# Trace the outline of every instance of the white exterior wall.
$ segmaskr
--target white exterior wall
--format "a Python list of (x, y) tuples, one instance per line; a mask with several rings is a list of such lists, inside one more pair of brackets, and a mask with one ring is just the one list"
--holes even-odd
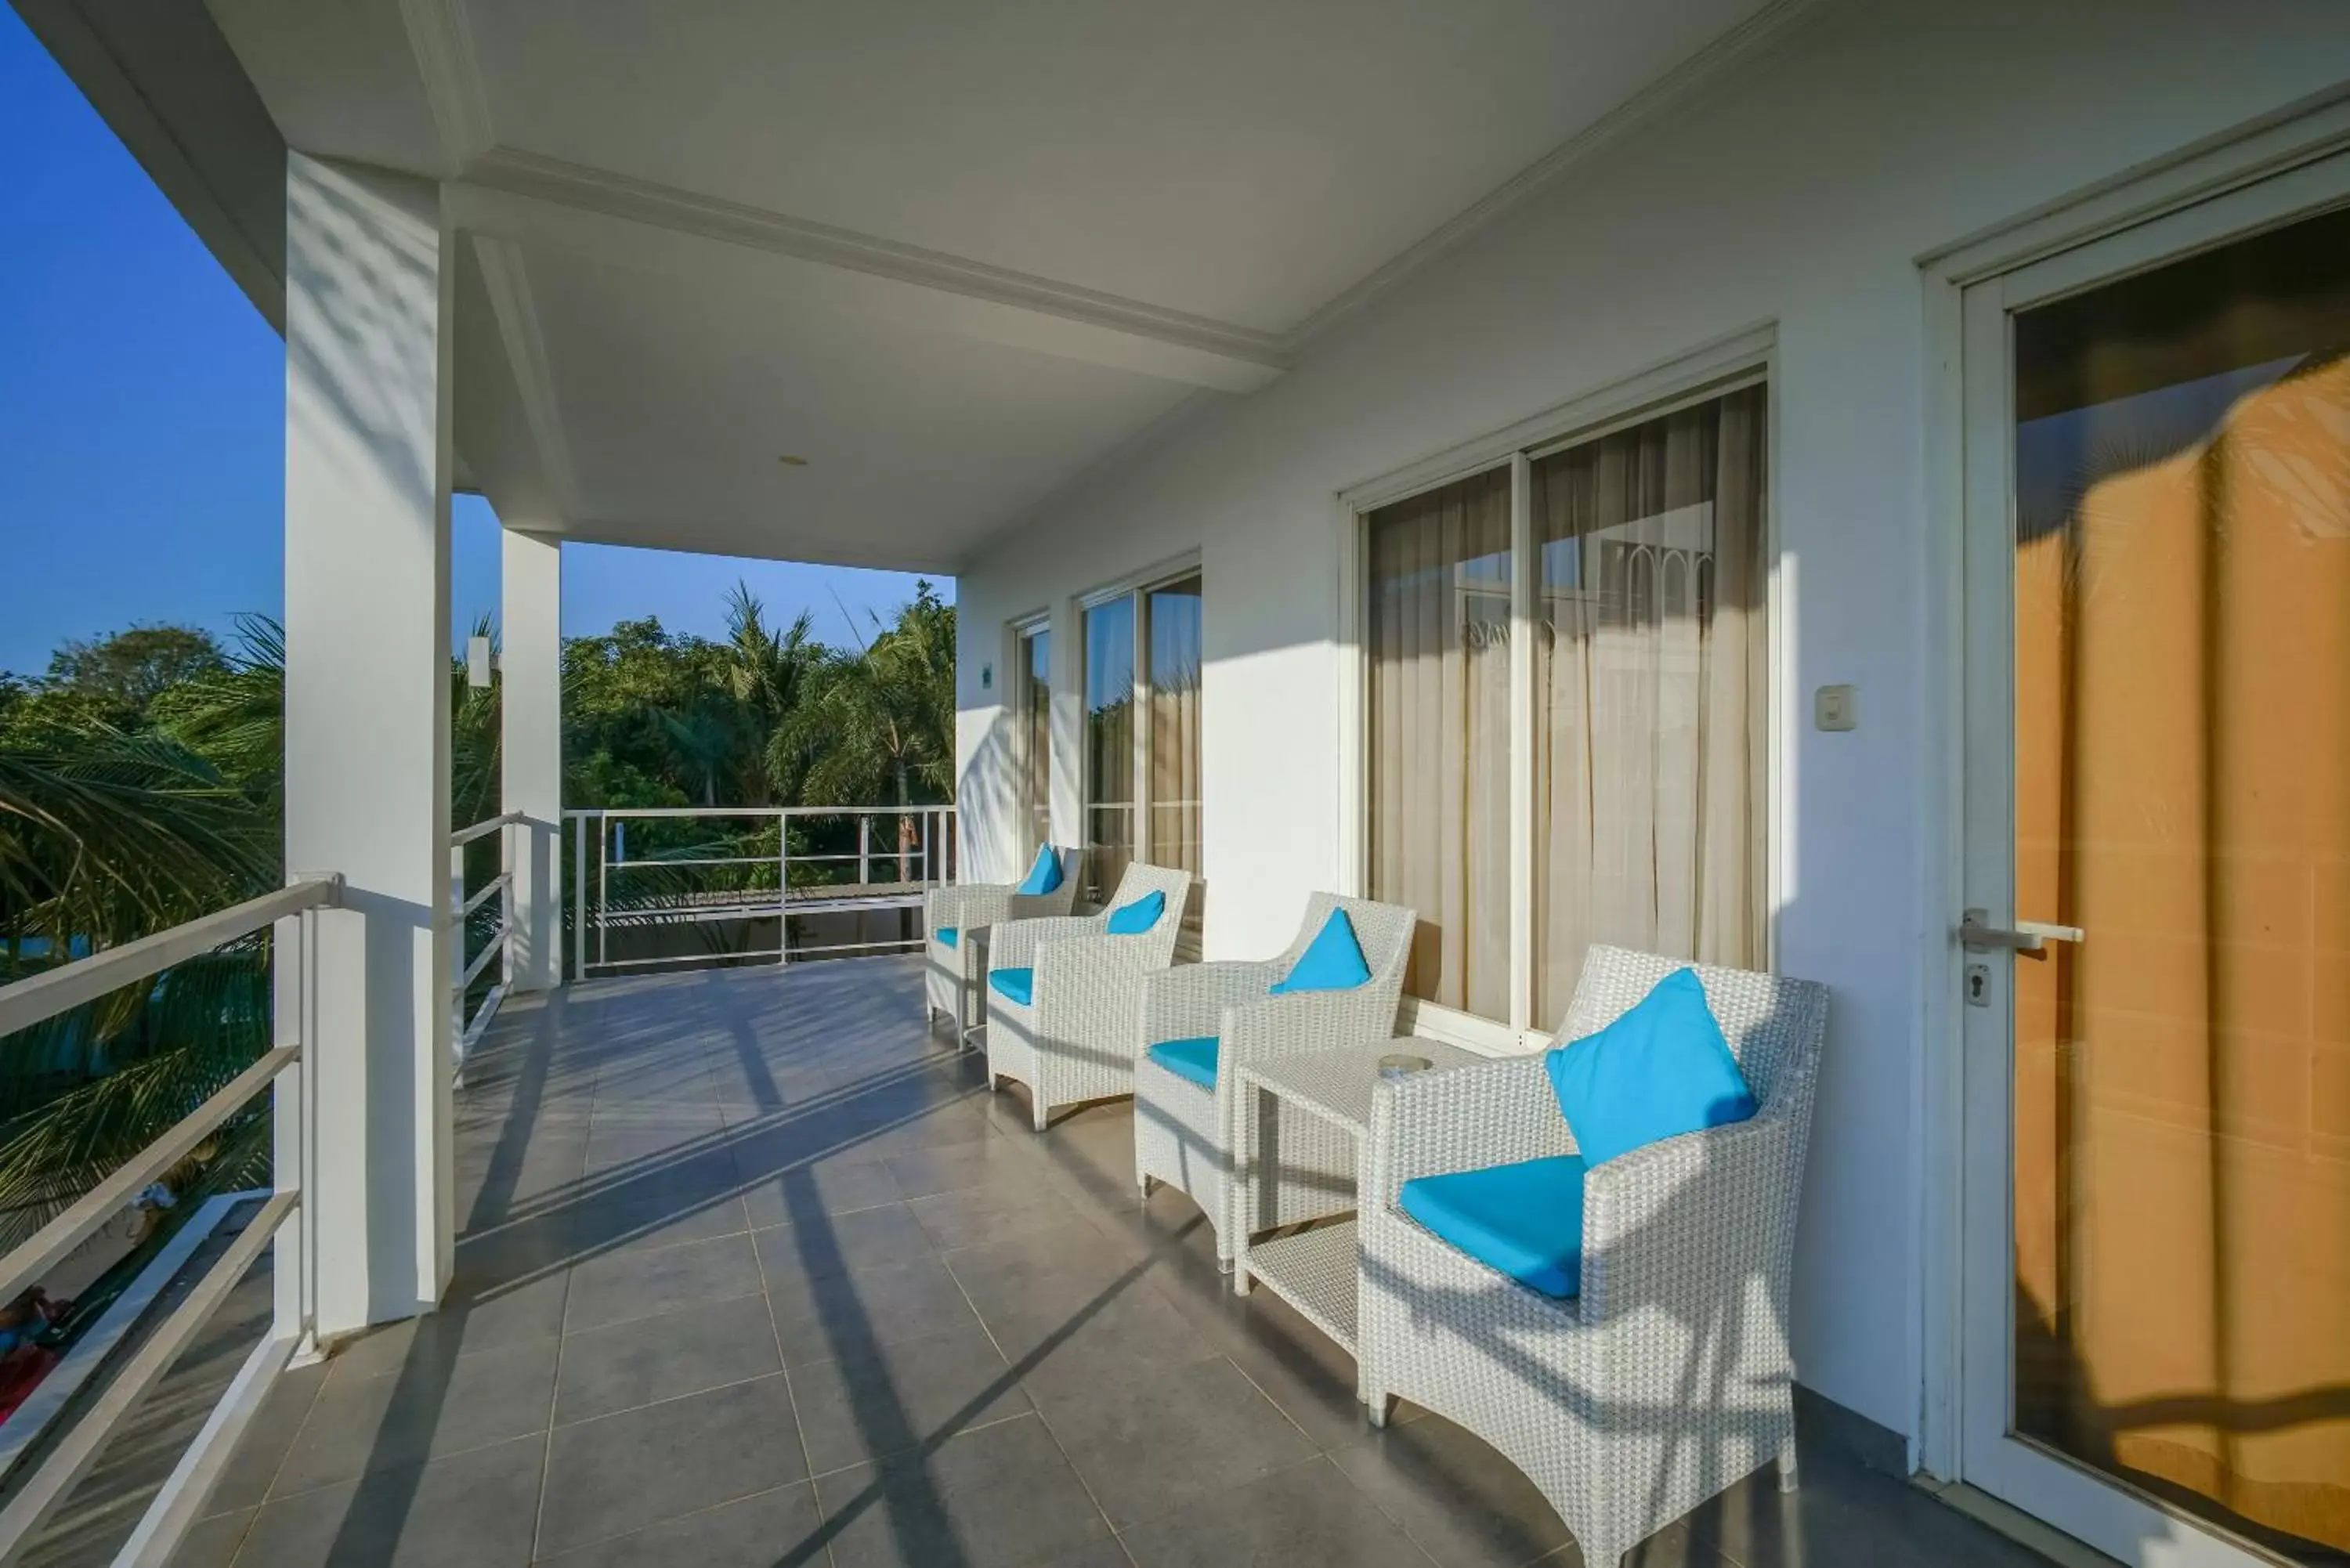
[[(1284, 379), (1247, 398), (1207, 398), (1137, 453), (1054, 501), (971, 564), (958, 580), (967, 877), (1015, 874), (1009, 710), (977, 686), (983, 660), (1006, 670), (1005, 618), (1055, 608), (1055, 828), (1065, 839), (1076, 828), (1076, 594), (1191, 547), (1201, 551), (1205, 597), (1204, 824), (1208, 957), (1263, 954), (1287, 940), (1305, 894), (1339, 879), (1338, 805), (1361, 782), (1338, 776), (1337, 493), (1420, 457), (1495, 431), (1746, 328), (1776, 326), (1774, 503), (1780, 556), (1780, 968), (1832, 984), (1835, 1003), (1803, 1221), (1794, 1337), (1804, 1382), (1887, 1427), (1915, 1436), (1922, 1382), (1918, 1229), (1923, 1196), (1918, 1098), (1929, 1029), (1942, 1029), (1955, 829), (1949, 802), (1956, 676), (1943, 652), (1953, 606), (1926, 526), (1926, 327), (1918, 256), (2337, 83), (2350, 62), (2350, 8), (2327, 0), (2227, 6), (2189, 0), (1986, 0), (1962, 6), (1891, 0), (1824, 7), (1762, 57), (1570, 169), (1513, 213), (1317, 341)], [(1830, 681), (1860, 687), (1860, 729), (1829, 735), (1809, 728), (1809, 692)]]

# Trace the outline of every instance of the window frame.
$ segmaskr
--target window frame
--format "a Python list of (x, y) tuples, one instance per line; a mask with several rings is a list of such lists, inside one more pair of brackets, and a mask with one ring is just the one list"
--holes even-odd
[[(1053, 785), (1056, 772), (1052, 745), (1052, 700), (1055, 688), (1053, 673), (1055, 624), (1049, 608), (1010, 618), (1005, 624), (1005, 667), (1010, 685), (1010, 701), (1006, 704), (1014, 723), (1015, 765), (1020, 782), (1023, 832), (1037, 831), (1037, 814), (1041, 813), (1043, 826), (1039, 844), (1028, 846), (1024, 857), (1032, 859), (1039, 846), (1053, 842)], [(1030, 683), (1031, 639), (1040, 635), (1048, 639), (1045, 711), (1041, 716), (1044, 732), (1043, 799), (1033, 801), (1026, 799), (1027, 787), (1037, 778), (1034, 744), (1038, 716), (1034, 711)]]
[[(1510, 1010), (1507, 1019), (1493, 1019), (1406, 995), (1399, 1028), (1475, 1050), (1500, 1054), (1548, 1047), (1552, 1022), (1533, 1017), (1535, 971), (1535, 703), (1534, 650), (1540, 592), (1531, 504), (1531, 466), (1544, 458), (1741, 389), (1778, 386), (1775, 329), (1767, 326), (1719, 340), (1659, 367), (1584, 394), (1537, 415), (1351, 486), (1336, 495), (1339, 778), (1336, 856), (1343, 892), (1364, 897), (1369, 868), (1369, 515), (1384, 507), (1506, 465), (1511, 472), (1512, 620), (1509, 760), (1510, 833)], [(1776, 971), (1784, 815), (1783, 768), (1786, 628), (1780, 569), (1779, 398), (1766, 398), (1763, 582), (1768, 669), (1764, 817), (1765, 967)]]

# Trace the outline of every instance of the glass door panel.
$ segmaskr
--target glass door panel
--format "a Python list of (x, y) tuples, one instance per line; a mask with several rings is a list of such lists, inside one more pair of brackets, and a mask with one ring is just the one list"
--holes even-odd
[(1132, 595), (1121, 595), (1084, 611), (1085, 775), (1086, 892), (1089, 900), (1098, 902), (1114, 893), (1134, 850), (1135, 717), (1135, 608)]
[(2011, 1429), (2014, 1437), (2295, 1561), (2338, 1563), (2350, 1549), (2350, 213), (2272, 230), (2012, 314), (2012, 907), (2019, 919), (2079, 933), (2012, 960)]

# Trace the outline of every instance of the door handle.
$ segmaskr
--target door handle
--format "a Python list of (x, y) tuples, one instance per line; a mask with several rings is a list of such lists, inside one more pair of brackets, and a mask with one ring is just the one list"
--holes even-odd
[(1957, 935), (1961, 945), (1971, 950), (2009, 950), (2022, 953), (2043, 954), (2049, 940), (2082, 944), (2085, 934), (2082, 928), (2019, 919), (2012, 929), (1990, 926), (1987, 909), (1974, 908), (1964, 910)]

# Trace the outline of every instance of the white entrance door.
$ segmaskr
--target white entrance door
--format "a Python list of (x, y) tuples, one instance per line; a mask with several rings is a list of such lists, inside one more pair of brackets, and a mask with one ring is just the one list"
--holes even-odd
[(2131, 1564), (2339, 1563), (2350, 1552), (2350, 170), (2336, 157), (1972, 286), (1965, 293), (1966, 545), (1965, 966), (1961, 1468), (1965, 1479)]

